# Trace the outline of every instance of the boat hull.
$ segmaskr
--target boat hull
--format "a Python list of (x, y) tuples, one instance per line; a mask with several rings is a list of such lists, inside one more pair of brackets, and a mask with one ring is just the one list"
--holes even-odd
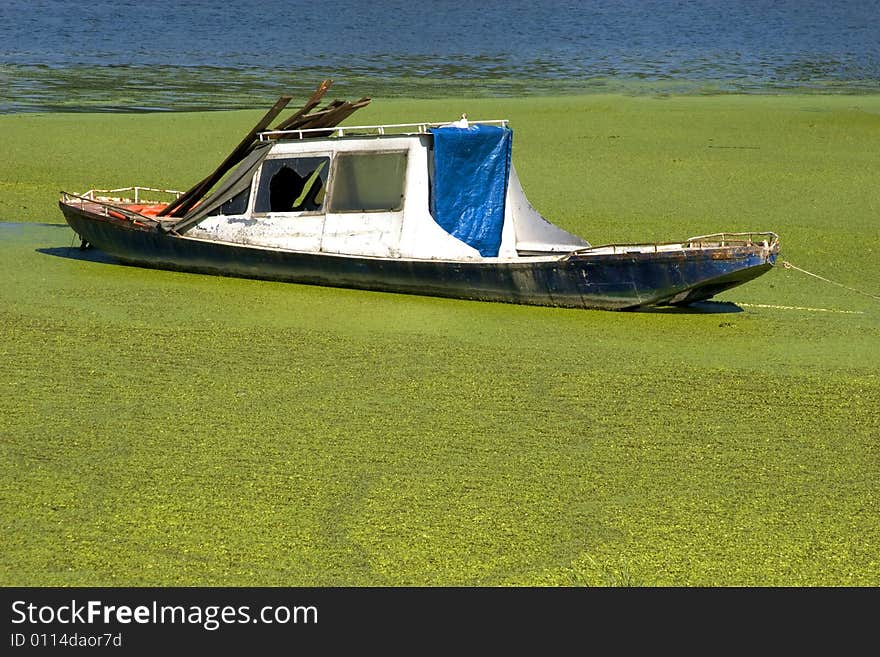
[(629, 253), (576, 253), (568, 256), (512, 261), (456, 261), (397, 259), (300, 252), (190, 238), (94, 213), (81, 205), (61, 202), (60, 207), (70, 227), (88, 244), (131, 265), (208, 274), (381, 291), (533, 305), (594, 309), (623, 310), (665, 305), (684, 305), (707, 298), (760, 276), (773, 266), (777, 253), (760, 245), (742, 244), (711, 248)]

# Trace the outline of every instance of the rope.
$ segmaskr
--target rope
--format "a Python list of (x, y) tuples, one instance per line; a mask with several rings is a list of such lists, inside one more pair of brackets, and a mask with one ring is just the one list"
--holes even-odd
[(803, 269), (794, 265), (788, 261), (782, 260), (781, 263), (785, 269), (793, 269), (828, 283), (871, 298), (880, 301), (880, 296), (875, 295), (858, 289), (847, 286)]
[(754, 304), (737, 302), (736, 305), (749, 308), (763, 308), (789, 310), (836, 313), (841, 314), (866, 314), (862, 311), (833, 309), (809, 307), (765, 304)]

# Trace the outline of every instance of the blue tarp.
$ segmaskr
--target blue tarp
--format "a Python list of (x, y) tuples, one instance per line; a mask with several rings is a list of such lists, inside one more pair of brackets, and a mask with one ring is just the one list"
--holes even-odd
[(431, 192), (431, 212), (436, 222), (450, 234), (478, 250), (483, 257), (494, 257), (498, 255), (504, 218), (505, 198), (509, 174), (512, 145), (512, 131), (508, 128), (475, 124), (466, 128), (444, 127), (431, 129), (434, 136), (434, 173)]

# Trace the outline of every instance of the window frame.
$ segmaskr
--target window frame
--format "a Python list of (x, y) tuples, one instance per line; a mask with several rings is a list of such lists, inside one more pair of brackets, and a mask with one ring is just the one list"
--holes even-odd
[[(406, 194), (410, 149), (404, 148), (395, 148), (384, 150), (344, 150), (338, 151), (333, 154), (325, 203), (327, 214), (340, 215), (385, 213), (399, 213), (404, 211), (406, 203)], [(338, 210), (333, 208), (333, 201), (337, 183), (339, 160), (348, 157), (378, 156), (376, 155), (398, 155), (403, 156), (403, 170), (401, 178), (401, 191), (398, 208), (391, 208)]]
[[(261, 163), (257, 172), (254, 176), (251, 186), (251, 195), (248, 207), (250, 217), (265, 217), (271, 215), (297, 216), (304, 215), (310, 216), (327, 214), (328, 210), (328, 203), (332, 182), (333, 162), (335, 158), (335, 153), (323, 152), (293, 153), (278, 153), (268, 155)], [(285, 160), (296, 160), (299, 159), (326, 159), (326, 173), (324, 189), (324, 200), (319, 209), (309, 210), (304, 209), (300, 210), (272, 211), (274, 210), (257, 211), (257, 202), (260, 192), (265, 164), (270, 161)], [(268, 187), (265, 194), (269, 194)]]

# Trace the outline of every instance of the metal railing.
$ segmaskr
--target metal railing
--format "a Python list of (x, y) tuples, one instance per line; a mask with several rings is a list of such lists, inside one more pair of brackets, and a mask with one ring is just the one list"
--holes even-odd
[(766, 248), (770, 248), (779, 242), (779, 238), (777, 234), (772, 232), (722, 232), (688, 238), (684, 244), (691, 246), (695, 245), (702, 246), (707, 242), (713, 245), (718, 243), (721, 247), (733, 244), (743, 244), (751, 246), (757, 243), (764, 246)]
[(778, 248), (779, 241), (778, 234), (771, 232), (744, 232), (740, 233), (718, 233), (693, 237), (680, 242), (615, 243), (591, 246), (575, 250), (566, 255), (563, 259), (567, 259), (573, 256), (604, 252), (616, 255), (632, 253), (652, 253), (669, 252), (686, 249), (721, 248), (740, 245), (745, 246), (751, 246), (758, 245), (765, 249), (772, 250)]
[[(99, 196), (95, 193), (128, 191), (134, 188), (124, 188), (116, 190), (90, 190), (82, 195), (65, 192), (61, 192), (62, 202), (68, 205), (77, 205), (84, 210), (88, 204), (88, 211), (118, 220), (126, 220), (141, 226), (151, 226), (163, 223), (161, 218), (146, 215), (133, 210), (120, 203), (125, 203), (130, 200), (122, 201)], [(174, 191), (172, 190), (158, 190), (147, 188), (141, 188), (142, 190), (159, 191)]]
[[(339, 126), (327, 128), (320, 128), (266, 131), (259, 133), (259, 141), (266, 141), (270, 139), (287, 138), (303, 139), (312, 136), (328, 136), (341, 137), (359, 135), (388, 135), (427, 134), (430, 128), (453, 126), (450, 122), (424, 122), (418, 123), (372, 125), (360, 126)], [(506, 128), (510, 122), (506, 118), (496, 120), (488, 120), (468, 121), (468, 125), (495, 125)]]
[[(179, 198), (183, 193), (182, 191), (141, 186), (130, 186), (128, 187), (113, 189), (92, 189), (80, 195), (71, 195), (79, 198), (83, 198), (91, 200), (99, 200), (103, 198), (114, 198), (114, 200), (125, 201), (129, 200), (135, 203), (141, 203), (141, 192), (147, 192), (167, 194)], [(111, 195), (116, 195), (127, 192), (133, 192), (132, 197), (111, 197)]]

